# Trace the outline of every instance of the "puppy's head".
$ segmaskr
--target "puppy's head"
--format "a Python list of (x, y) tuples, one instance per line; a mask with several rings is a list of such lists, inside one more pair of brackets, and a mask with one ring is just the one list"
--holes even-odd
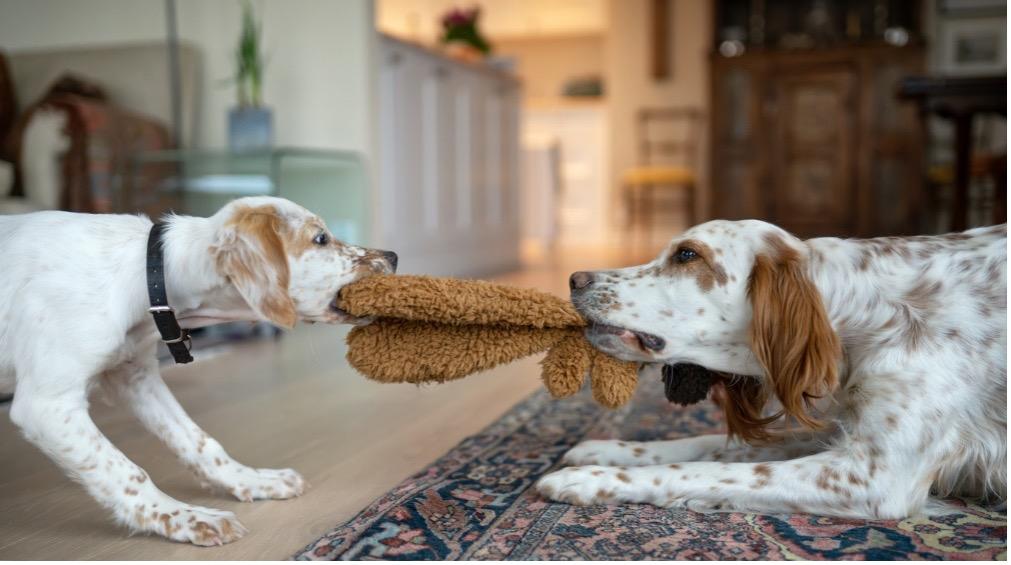
[(803, 243), (779, 228), (759, 221), (714, 221), (694, 227), (675, 239), (655, 260), (647, 264), (619, 270), (575, 273), (570, 278), (572, 302), (590, 323), (586, 336), (596, 347), (621, 359), (655, 363), (693, 363), (719, 372), (746, 376), (736, 390), (726, 383), (727, 400), (749, 426), (764, 427), (761, 411), (770, 395), (778, 396), (784, 412), (811, 426), (819, 424), (806, 411), (808, 401), (829, 391), (835, 384), (840, 351), (838, 339), (830, 325), (819, 294), (806, 273), (806, 249)]
[(333, 237), (320, 217), (285, 199), (270, 197), (253, 197), (234, 200), (214, 216), (221, 222), (213, 252), (219, 273), (231, 283), (253, 311), (263, 319), (285, 328), (291, 328), (297, 320), (334, 323), (360, 321), (335, 306), (335, 298), (343, 286), (371, 274), (396, 272), (397, 256), (393, 252), (364, 248), (346, 244)]

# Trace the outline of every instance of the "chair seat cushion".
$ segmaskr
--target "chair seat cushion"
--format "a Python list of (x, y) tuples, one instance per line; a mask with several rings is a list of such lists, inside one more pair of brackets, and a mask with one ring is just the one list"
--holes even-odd
[(627, 185), (670, 184), (693, 184), (696, 180), (696, 176), (693, 170), (686, 167), (670, 166), (645, 166), (643, 167), (636, 167), (626, 170), (622, 177), (623, 182)]

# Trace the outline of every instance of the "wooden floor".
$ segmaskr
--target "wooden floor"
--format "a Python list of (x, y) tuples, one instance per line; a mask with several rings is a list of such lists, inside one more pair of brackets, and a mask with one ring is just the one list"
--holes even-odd
[[(293, 500), (243, 503), (202, 490), (193, 478), (155, 438), (143, 431), (125, 407), (109, 406), (96, 397), (92, 404), (92, 415), (114, 444), (148, 472), (167, 494), (190, 503), (233, 511), (250, 531), (244, 539), (220, 548), (200, 548), (140, 535), (131, 537), (114, 525), (103, 510), (15, 431), (6, 414), (8, 405), (0, 410), (0, 559), (216, 559), (285, 559), (445, 452), (463, 438), (477, 432), (539, 386), (537, 358), (528, 359), (459, 381), (438, 386), (382, 385), (363, 379), (345, 364), (343, 339), (346, 328), (302, 326), (279, 340), (247, 343), (219, 351), (197, 351), (197, 362), (183, 366), (166, 366), (163, 373), (170, 387), (195, 420), (223, 444), (237, 460), (256, 467), (291, 467), (301, 472), (311, 486), (303, 496)], [(532, 267), (494, 279), (565, 294), (567, 277), (573, 270), (611, 267), (631, 263), (633, 259), (606, 252), (576, 250), (539, 260)]]

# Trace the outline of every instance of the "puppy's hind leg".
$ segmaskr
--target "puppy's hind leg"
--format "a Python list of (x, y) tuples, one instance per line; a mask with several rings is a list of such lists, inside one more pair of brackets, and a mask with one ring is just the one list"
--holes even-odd
[(267, 499), (288, 499), (299, 495), (305, 490), (305, 482), (297, 472), (291, 469), (254, 469), (234, 460), (216, 440), (211, 437), (192, 420), (175, 398), (159, 374), (157, 362), (153, 353), (147, 360), (126, 363), (114, 374), (109, 375), (107, 382), (130, 407), (145, 427), (163, 441), (207, 485), (223, 489), (238, 499), (244, 501)]
[(169, 497), (155, 486), (146, 472), (131, 461), (107, 439), (89, 417), (86, 388), (87, 378), (83, 378), (75, 385), (57, 390), (35, 386), (32, 374), (20, 378), (10, 413), (11, 421), (19, 427), (26, 439), (44, 452), (69, 476), (83, 485), (98, 502), (112, 511), (116, 520), (133, 530), (158, 534), (174, 540), (199, 545), (219, 545), (239, 539), (246, 531), (231, 512), (188, 505)]

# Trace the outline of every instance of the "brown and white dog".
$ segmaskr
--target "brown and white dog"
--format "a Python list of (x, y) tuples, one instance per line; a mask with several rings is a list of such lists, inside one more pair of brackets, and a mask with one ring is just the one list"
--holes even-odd
[[(88, 390), (100, 386), (129, 405), (146, 428), (165, 442), (204, 484), (227, 491), (242, 501), (296, 497), (305, 489), (302, 477), (291, 469), (253, 469), (234, 460), (185, 413), (161, 378), (155, 352), (160, 337), (148, 311), (146, 252), (151, 220), (140, 216), (41, 212), (17, 216), (0, 216), (0, 390), (15, 393), (9, 416), (28, 440), (44, 452), (128, 528), (200, 545), (216, 545), (236, 540), (246, 532), (233, 513), (190, 505), (169, 497), (102, 434), (89, 417)], [(329, 323), (358, 322), (332, 305), (340, 288), (370, 273), (394, 272), (396, 254), (343, 244), (332, 237), (321, 218), (284, 199), (267, 197), (237, 199), (209, 218), (169, 216), (163, 238), (164, 270), (169, 301), (183, 329), (231, 321), (267, 321), (289, 329), (298, 320)]]
[[(923, 510), (930, 496), (960, 495), (1006, 501), (1006, 297), (1007, 243), (1006, 224), (940, 236), (854, 240), (823, 238), (801, 241), (776, 226), (757, 221), (714, 221), (689, 229), (649, 264), (620, 270), (572, 274), (572, 302), (593, 323), (587, 334), (596, 347), (624, 359), (649, 363), (693, 363), (724, 374), (712, 395), (724, 410), (731, 437), (712, 435), (658, 442), (585, 441), (564, 456), (570, 466), (541, 478), (538, 491), (551, 498), (572, 503), (645, 503), (698, 510), (732, 510), (776, 513), (801, 512), (862, 518), (902, 518)], [(795, 420), (803, 428), (790, 431), (769, 429), (776, 420)]]

